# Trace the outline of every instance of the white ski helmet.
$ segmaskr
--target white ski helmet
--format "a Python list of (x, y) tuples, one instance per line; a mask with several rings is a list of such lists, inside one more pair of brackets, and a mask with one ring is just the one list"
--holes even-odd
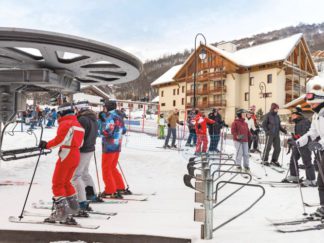
[(322, 75), (320, 76), (316, 76), (311, 79), (307, 84), (306, 91), (305, 99), (307, 103), (320, 103), (324, 102), (324, 76)]

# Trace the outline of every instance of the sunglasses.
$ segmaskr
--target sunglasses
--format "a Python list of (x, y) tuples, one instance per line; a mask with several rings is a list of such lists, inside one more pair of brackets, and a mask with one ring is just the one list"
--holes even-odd
[(317, 98), (324, 99), (324, 96), (313, 94), (315, 93), (307, 93), (305, 96), (305, 100), (313, 100)]

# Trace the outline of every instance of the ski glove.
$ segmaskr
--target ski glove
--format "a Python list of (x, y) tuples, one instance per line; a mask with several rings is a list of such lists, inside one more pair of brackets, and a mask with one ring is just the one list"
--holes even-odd
[(182, 126), (184, 125), (184, 122), (182, 121), (181, 120), (178, 124)]
[(295, 140), (291, 138), (290, 137), (287, 141), (287, 143), (293, 147), (299, 147), (296, 141), (297, 140)]
[(170, 124), (168, 122), (167, 126), (170, 127)]
[(239, 141), (244, 139), (244, 135), (242, 134), (238, 135), (237, 134), (237, 138)]
[(38, 147), (42, 149), (46, 149), (47, 145), (47, 142), (42, 140), (41, 140)]
[(314, 151), (321, 150), (323, 149), (322, 145), (318, 142), (314, 141), (310, 141), (312, 142), (309, 142), (308, 147), (310, 151)]

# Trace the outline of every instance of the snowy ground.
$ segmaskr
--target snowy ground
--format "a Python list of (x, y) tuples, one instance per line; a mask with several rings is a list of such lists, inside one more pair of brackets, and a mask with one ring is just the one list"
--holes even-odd
[[(77, 219), (88, 224), (100, 224), (100, 228), (96, 230), (58, 227), (45, 225), (17, 224), (7, 222), (10, 215), (19, 216), (27, 190), (27, 186), (0, 186), (1, 205), (0, 210), (0, 229), (46, 230), (61, 231), (99, 232), (110, 233), (156, 235), (190, 238), (195, 242), (204, 242), (200, 237), (200, 223), (193, 222), (193, 209), (201, 205), (194, 203), (194, 191), (186, 187), (182, 180), (191, 151), (180, 152), (156, 148), (163, 145), (163, 141), (141, 133), (131, 133), (125, 138), (120, 161), (131, 189), (135, 192), (157, 192), (156, 196), (151, 196), (147, 202), (131, 202), (121, 205), (93, 205), (93, 209), (119, 213), (108, 221), (103, 217), (97, 216), (90, 219)], [(316, 231), (288, 234), (277, 233), (274, 227), (270, 225), (266, 218), (278, 219), (302, 216), (302, 210), (300, 196), (298, 188), (273, 188), (266, 186), (266, 195), (260, 202), (247, 213), (215, 232), (214, 237), (210, 242), (242, 242), (246, 243), (255, 242), (299, 242), (322, 242), (324, 231)], [(40, 199), (50, 201), (51, 197), (51, 179), (56, 159), (56, 149), (52, 154), (41, 157), (39, 165), (26, 209), (35, 212), (50, 212), (46, 210), (36, 210), (31, 208), (31, 203)], [(214, 210), (214, 226), (218, 225), (235, 214), (244, 209), (260, 194), (259, 190), (245, 188)], [(20, 181), (29, 181), (32, 175), (36, 161), (36, 157), (27, 159), (0, 163), (0, 182), (5, 180)], [(5, 137), (4, 148), (12, 148), (33, 146), (35, 142), (33, 135), (18, 134), (14, 137), (7, 135)], [(281, 180), (285, 175), (267, 169), (268, 176), (265, 176), (264, 171), (260, 165), (251, 162), (251, 170), (266, 180)], [(303, 188), (304, 197), (307, 202), (318, 202), (317, 189), (313, 188)], [(227, 186), (219, 192), (219, 200), (229, 193), (234, 190), (234, 186)], [(44, 139), (48, 140), (54, 136), (56, 128), (44, 130)], [(100, 143), (98, 139), (97, 150), (97, 158), (100, 172), (101, 153)], [(233, 151), (231, 141), (227, 140), (226, 151)], [(91, 172), (94, 177), (95, 171), (94, 163), (91, 163)], [(307, 208), (308, 212), (312, 212), (315, 208)], [(245, 181), (241, 176), (237, 181)], [(288, 160), (285, 155), (284, 160)], [(103, 185), (101, 180), (101, 190)]]

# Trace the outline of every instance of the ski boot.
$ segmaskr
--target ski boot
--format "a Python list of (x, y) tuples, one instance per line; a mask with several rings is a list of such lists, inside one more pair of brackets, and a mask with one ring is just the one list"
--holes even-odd
[(307, 179), (300, 184), (304, 187), (317, 187), (317, 183), (316, 180), (309, 180)]
[(324, 219), (324, 206), (319, 206), (321, 207), (317, 208), (315, 212), (311, 214), (311, 216), (319, 218)]
[(276, 161), (272, 161), (271, 164), (272, 165), (277, 167), (281, 167), (281, 165)]
[(250, 153), (254, 153), (255, 151), (256, 150), (252, 149), (251, 148)]
[(245, 167), (243, 171), (244, 172), (250, 174), (251, 172), (251, 171), (249, 167)]
[(185, 144), (186, 147), (190, 147), (191, 145), (188, 143)]
[(242, 170), (242, 167), (240, 166), (236, 166), (236, 170), (239, 172), (243, 171)]
[(102, 198), (112, 198), (119, 199), (123, 199), (123, 196), (118, 192), (110, 194), (108, 193), (103, 192), (101, 195)]
[(87, 201), (83, 201), (79, 203), (79, 208), (78, 212), (73, 214), (74, 217), (81, 217), (85, 218), (89, 217), (89, 213), (88, 215), (87, 210), (88, 212), (87, 208), (89, 207), (89, 202)]
[(48, 218), (44, 219), (44, 222), (53, 223), (59, 222), (64, 223), (67, 219), (69, 215), (69, 211), (70, 211), (68, 203), (66, 198), (64, 197), (60, 197), (56, 198), (53, 198), (53, 204), (54, 210), (50, 216)]
[(261, 164), (265, 166), (270, 166), (270, 163), (267, 161), (262, 161)]
[(177, 146), (176, 145), (172, 145), (171, 148), (176, 149), (177, 149)]
[(132, 195), (132, 192), (128, 189), (130, 188), (128, 188), (121, 190), (116, 190), (122, 195)]
[(291, 175), (287, 177), (282, 180), (281, 182), (288, 183), (298, 183), (299, 179), (299, 177), (297, 176), (291, 176)]

